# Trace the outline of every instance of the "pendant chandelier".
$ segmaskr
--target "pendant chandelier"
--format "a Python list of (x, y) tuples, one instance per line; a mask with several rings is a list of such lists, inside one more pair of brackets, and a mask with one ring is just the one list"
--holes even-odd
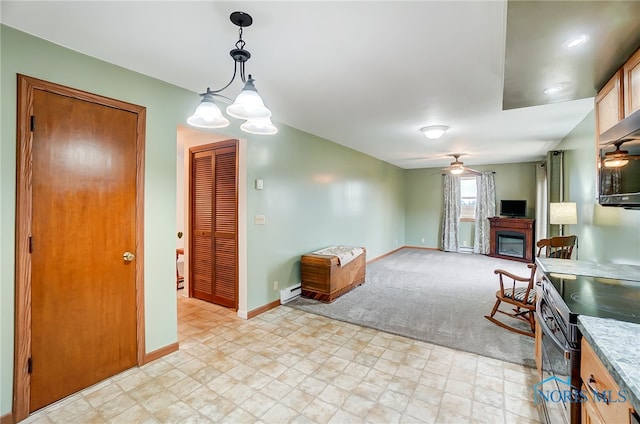
[(219, 93), (229, 87), (239, 74), (240, 78), (245, 85), (240, 94), (236, 97), (234, 102), (226, 108), (226, 113), (235, 118), (247, 120), (240, 127), (243, 131), (254, 134), (268, 135), (277, 133), (277, 129), (270, 120), (271, 112), (265, 105), (257, 91), (251, 73), (246, 79), (245, 64), (251, 56), (250, 52), (244, 49), (245, 43), (242, 38), (243, 28), (251, 25), (253, 21), (250, 15), (239, 11), (230, 14), (230, 19), (233, 24), (239, 27), (239, 39), (235, 44), (235, 48), (231, 50), (230, 54), (234, 61), (234, 69), (232, 77), (228, 84), (217, 90), (212, 90), (208, 87), (205, 93), (199, 95), (203, 97), (193, 114), (186, 120), (191, 126), (202, 128), (221, 128), (229, 126), (229, 121), (222, 113), (215, 100), (215, 96), (231, 99)]

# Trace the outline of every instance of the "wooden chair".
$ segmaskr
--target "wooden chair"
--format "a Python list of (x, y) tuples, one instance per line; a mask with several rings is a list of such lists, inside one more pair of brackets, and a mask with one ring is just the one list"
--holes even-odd
[[(526, 265), (531, 270), (530, 277), (521, 277), (501, 269), (497, 269), (493, 272), (499, 276), (500, 289), (496, 293), (496, 301), (490, 315), (485, 315), (485, 318), (501, 327), (514, 332), (532, 337), (534, 337), (535, 331), (535, 323), (534, 314), (536, 307), (536, 291), (534, 285), (536, 269), (536, 263)], [(506, 324), (498, 320), (494, 317), (498, 311), (501, 313), (528, 323), (530, 327), (530, 331), (526, 331)], [(512, 310), (508, 312), (500, 310), (499, 306), (503, 302), (513, 306)]]
[(577, 240), (577, 236), (572, 235), (570, 236), (556, 236), (538, 241), (536, 245), (538, 249), (537, 256), (541, 256), (542, 249), (545, 248), (545, 256), (548, 258), (571, 259), (573, 250)]

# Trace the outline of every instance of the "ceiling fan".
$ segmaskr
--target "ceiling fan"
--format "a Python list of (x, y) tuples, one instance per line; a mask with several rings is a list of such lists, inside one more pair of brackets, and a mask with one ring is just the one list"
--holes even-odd
[(456, 153), (447, 156), (453, 156), (454, 160), (448, 167), (442, 169), (443, 172), (448, 172), (455, 175), (465, 174), (481, 175), (481, 172), (471, 168), (465, 167), (463, 162), (458, 159), (462, 154)]
[(614, 151), (610, 152), (606, 152), (602, 161), (605, 168), (619, 168), (624, 166), (631, 160), (639, 160), (640, 156), (634, 155), (629, 155), (629, 152), (626, 150), (621, 150), (620, 148), (622, 144), (630, 140), (623, 139), (613, 143), (616, 147)]

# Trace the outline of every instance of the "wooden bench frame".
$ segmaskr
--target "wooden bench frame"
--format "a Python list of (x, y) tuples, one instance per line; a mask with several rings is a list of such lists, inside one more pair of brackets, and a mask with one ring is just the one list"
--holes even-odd
[(302, 296), (330, 303), (340, 296), (365, 282), (366, 262), (366, 249), (363, 248), (363, 253), (345, 265), (341, 267), (337, 256), (329, 255), (307, 254), (301, 256), (301, 282)]

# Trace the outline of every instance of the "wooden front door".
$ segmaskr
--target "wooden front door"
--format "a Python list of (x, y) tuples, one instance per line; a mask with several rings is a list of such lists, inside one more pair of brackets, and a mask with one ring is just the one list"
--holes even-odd
[(190, 296), (235, 309), (238, 307), (237, 234), (237, 168), (236, 141), (230, 141), (191, 149), (191, 226), (190, 275)]
[(31, 161), (31, 169), (26, 168), (24, 178), (31, 181), (31, 198), (22, 201), (30, 207), (31, 217), (18, 232), (18, 251), (27, 232), (27, 255), (21, 259), (31, 263), (24, 270), (26, 282), (30, 278), (31, 286), (18, 287), (21, 296), (30, 297), (31, 304), (24, 307), (30, 326), (27, 366), (28, 412), (33, 411), (136, 365), (138, 361), (138, 283), (141, 279), (142, 247), (139, 243), (140, 175), (141, 140), (138, 135), (145, 110), (129, 110), (101, 103), (102, 99), (80, 92), (57, 92), (38, 88), (36, 79), (27, 96), (30, 129), (26, 149), (21, 152), (21, 161)]

